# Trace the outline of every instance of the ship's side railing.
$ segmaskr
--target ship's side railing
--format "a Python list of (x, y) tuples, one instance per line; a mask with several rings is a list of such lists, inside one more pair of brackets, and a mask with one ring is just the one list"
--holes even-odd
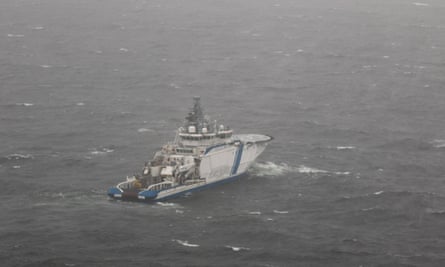
[(149, 186), (146, 190), (159, 191), (171, 188), (173, 186), (173, 182), (169, 181), (165, 181), (160, 183), (154, 184)]
[(123, 182), (122, 182), (117, 185), (117, 188), (124, 190), (127, 189), (131, 189), (132, 187), (132, 182), (133, 184), (134, 180), (128, 180)]

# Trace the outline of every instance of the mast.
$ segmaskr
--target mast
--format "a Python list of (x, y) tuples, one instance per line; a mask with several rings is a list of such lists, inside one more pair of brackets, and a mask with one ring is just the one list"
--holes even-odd
[(196, 96), (192, 98), (194, 102), (193, 104), (193, 108), (191, 109), (186, 117), (185, 125), (184, 125), (187, 130), (191, 126), (195, 126), (195, 129), (200, 130), (205, 125), (203, 124), (207, 124), (207, 121), (204, 116), (203, 110), (200, 103), (200, 96)]

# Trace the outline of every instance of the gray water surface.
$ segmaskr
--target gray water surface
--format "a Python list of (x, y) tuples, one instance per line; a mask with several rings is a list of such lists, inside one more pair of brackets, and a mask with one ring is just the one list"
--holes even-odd
[[(0, 4), (0, 175), (1, 182), (0, 261), (2, 266), (445, 266), (445, 163), (445, 2), (437, 0), (418, 2), (399, 0), (378, 1), (332, 0), (301, 1), (297, 0), (173, 0), (89, 1), (47, 0), (23, 1), (3, 0)], [(140, 172), (144, 164), (162, 144), (173, 139), (195, 95), (200, 95), (205, 112), (240, 133), (271, 134), (275, 139), (253, 167), (247, 178), (162, 204), (146, 204), (110, 201), (105, 191), (129, 175)]]

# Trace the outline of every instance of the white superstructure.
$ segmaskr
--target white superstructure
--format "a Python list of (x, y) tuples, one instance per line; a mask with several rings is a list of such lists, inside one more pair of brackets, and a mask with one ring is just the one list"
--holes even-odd
[(212, 122), (203, 114), (199, 97), (195, 97), (193, 107), (186, 118), (184, 125), (178, 129), (175, 140), (163, 146), (161, 150), (156, 153), (153, 159), (145, 164), (141, 174), (129, 178), (108, 190), (108, 195), (114, 198), (129, 200), (151, 200), (158, 201), (177, 196), (193, 191), (235, 179), (245, 174), (248, 169), (263, 151), (272, 137), (265, 135), (255, 134), (233, 135), (233, 130), (226, 126), (217, 124), (216, 121)]

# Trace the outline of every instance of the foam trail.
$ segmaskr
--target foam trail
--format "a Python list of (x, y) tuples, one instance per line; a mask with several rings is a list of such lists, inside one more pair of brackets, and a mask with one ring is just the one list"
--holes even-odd
[(298, 168), (298, 172), (301, 173), (313, 174), (318, 173), (328, 173), (328, 171), (317, 169), (309, 167), (302, 165)]

